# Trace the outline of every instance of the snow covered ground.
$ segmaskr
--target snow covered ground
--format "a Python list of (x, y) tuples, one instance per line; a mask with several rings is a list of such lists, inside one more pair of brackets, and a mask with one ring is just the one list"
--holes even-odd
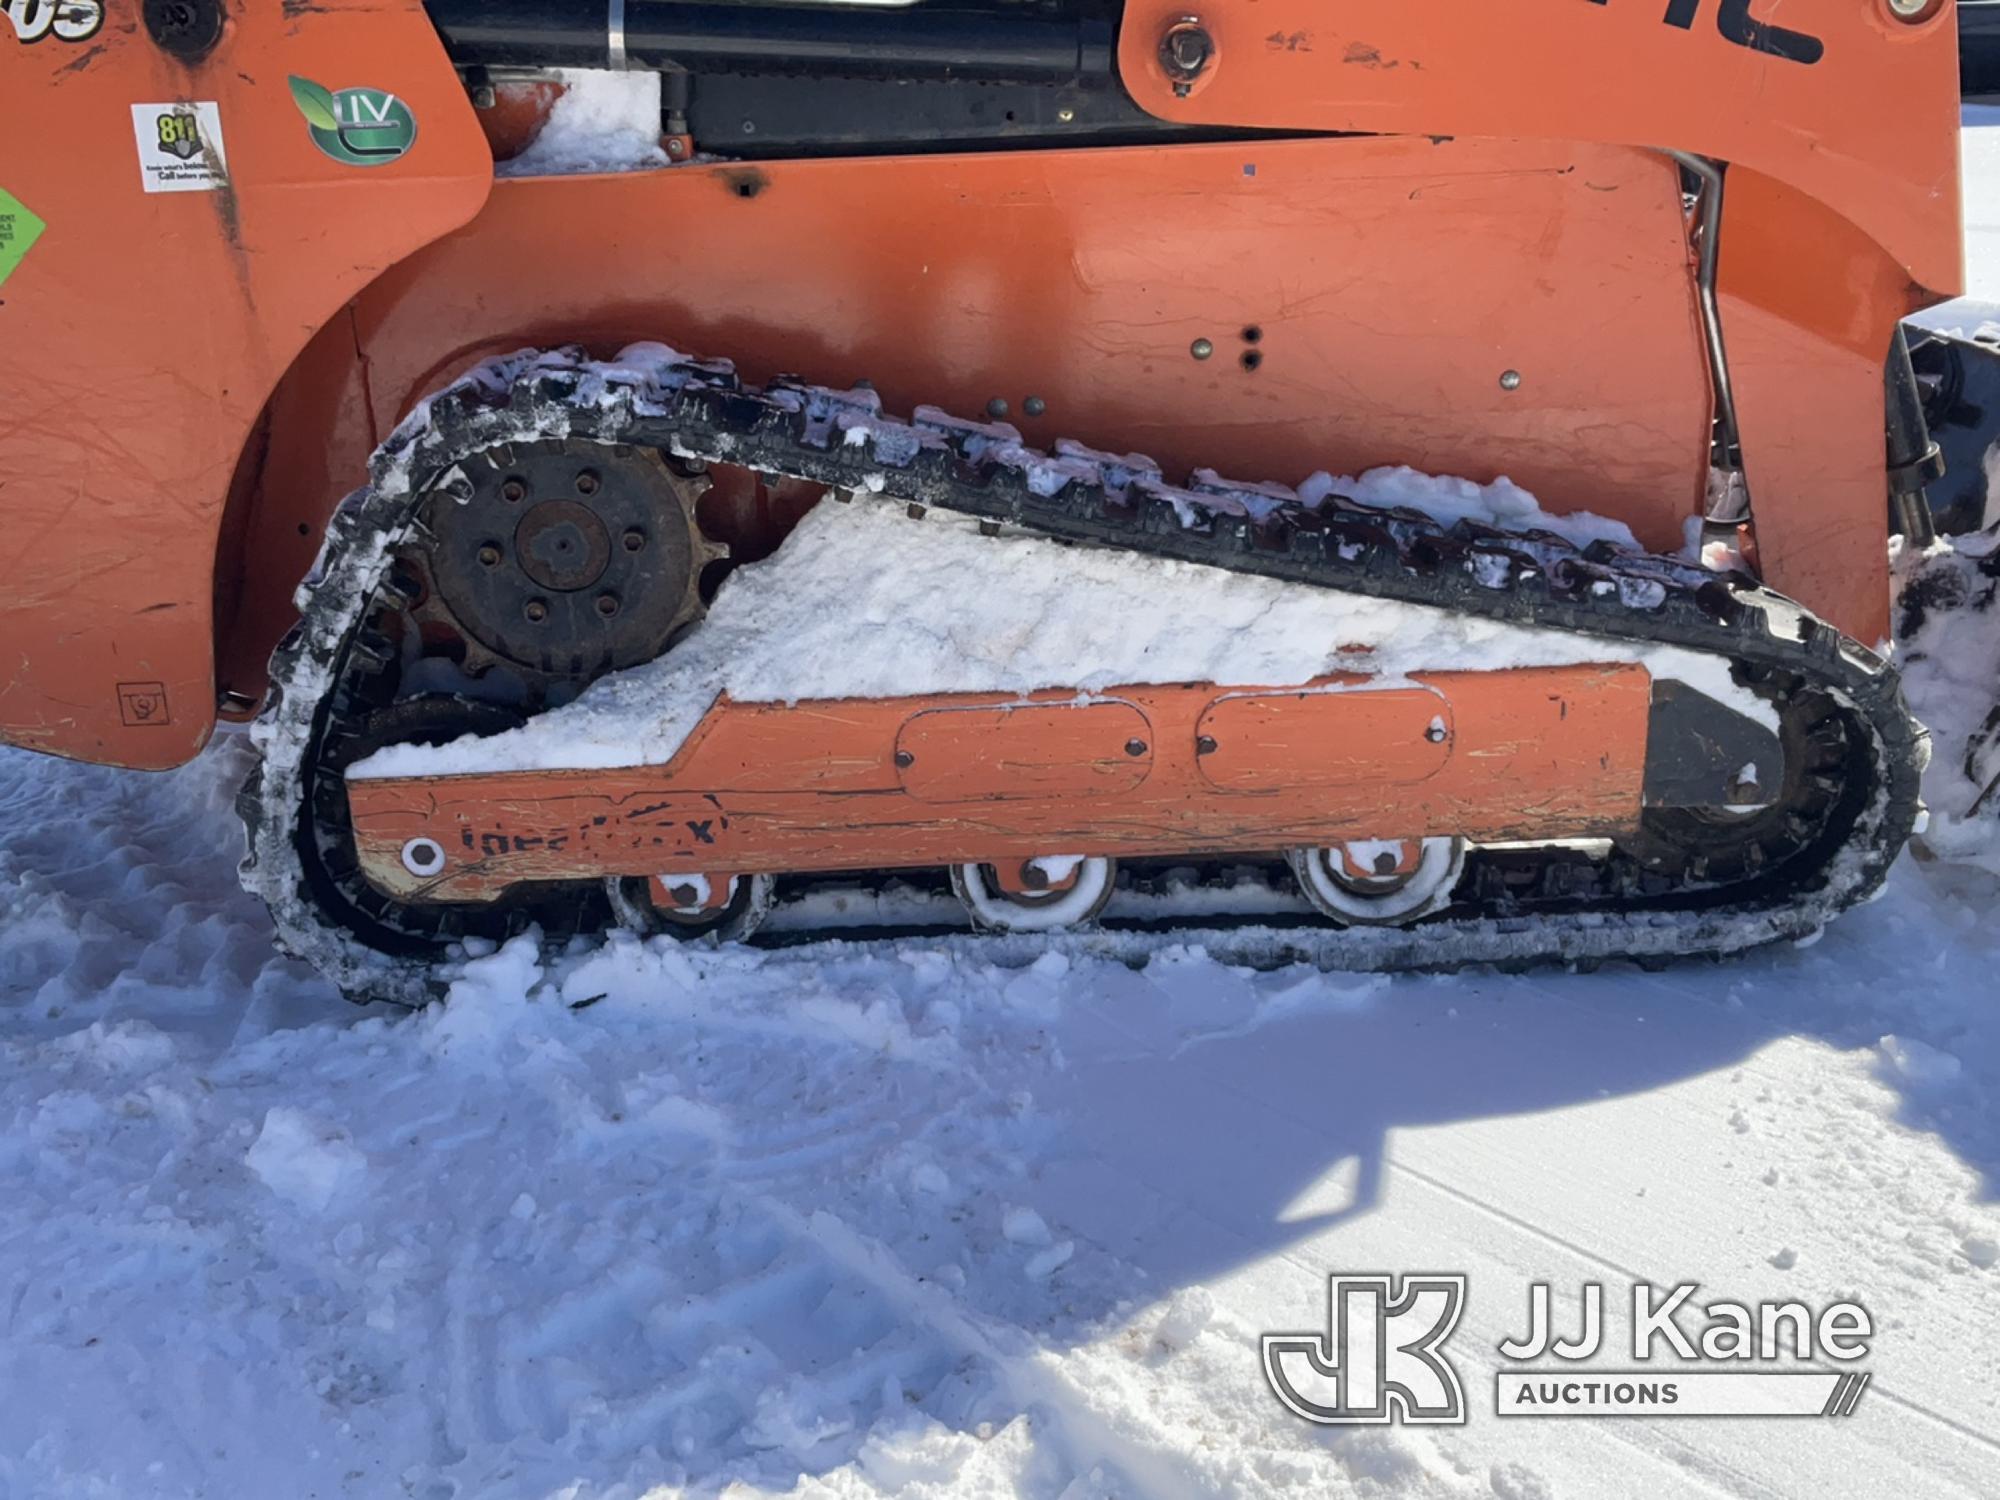
[[(184, 771), (154, 778), (0, 754), (0, 1497), (902, 1495), (1087, 1499), (1213, 1495), (1945, 1497), (2000, 1493), (2000, 1006), (2000, 881), (1975, 869), (1905, 860), (1881, 901), (1841, 919), (1816, 944), (1666, 972), (1379, 978), (1224, 969), (1197, 951), (1166, 951), (1144, 970), (1055, 959), (1007, 970), (919, 941), (865, 953), (713, 953), (624, 941), (543, 972), (518, 948), (475, 962), (446, 1005), (412, 1017), (353, 1010), (270, 947), (266, 917), (236, 886), (233, 795), (248, 749), (233, 733)], [(1530, 1281), (1569, 1291), (1599, 1280), (1615, 1306), (1633, 1281), (1702, 1283), (1700, 1298), (1860, 1299), (1875, 1315), (1868, 1394), (1849, 1419), (1526, 1421), (1492, 1415), (1496, 1343), (1523, 1330)], [(1330, 1271), (1464, 1272), (1470, 1305), (1450, 1344), (1472, 1402), (1465, 1427), (1320, 1428), (1283, 1412), (1259, 1375), (1258, 1335), (1323, 1327)]]
[[(1993, 1005), (2000, 881), (1949, 866), (1904, 865), (1885, 899), (1840, 921), (1816, 945), (1668, 972), (1382, 979), (1224, 970), (1197, 952), (1168, 952), (1143, 971), (1051, 961), (1006, 971), (916, 944), (813, 961), (622, 943), (546, 976), (512, 949), (477, 963), (445, 1007), (409, 1018), (352, 1011), (298, 966), (271, 956), (263, 913), (236, 889), (230, 800), (247, 748), (229, 735), (190, 769), (148, 778), (8, 754), (0, 759), (0, 1182), (0, 1495), (701, 1495), (705, 1494), (1143, 1496), (1992, 1495), (2000, 1464), (1999, 1010)], [(1872, 1389), (1847, 1421), (1503, 1421), (1490, 1415), (1494, 1344), (1525, 1327), (1526, 1283), (1701, 1281), (1704, 1296), (1859, 1298), (1876, 1314)], [(1318, 1429), (1285, 1414), (1260, 1380), (1256, 1335), (1320, 1325), (1330, 1270), (1463, 1270), (1472, 1305), (1452, 1343), (1474, 1400), (1465, 1428)]]

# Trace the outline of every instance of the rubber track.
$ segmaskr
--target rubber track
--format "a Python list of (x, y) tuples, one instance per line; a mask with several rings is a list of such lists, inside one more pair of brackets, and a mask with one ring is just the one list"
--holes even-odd
[[(922, 407), (911, 421), (882, 416), (873, 391), (838, 392), (781, 379), (760, 390), (740, 383), (727, 363), (689, 361), (653, 345), (601, 365), (574, 349), (516, 355), (473, 372), (414, 413), (371, 460), (371, 484), (346, 498), (330, 523), (319, 562), (296, 596), (302, 619), (274, 654), (268, 703), (252, 732), (263, 758), (238, 800), (249, 836), (242, 881), (272, 907), (282, 948), (318, 966), (352, 996), (422, 1004), (440, 989), (433, 963), (383, 956), (324, 919), (305, 890), (297, 849), (303, 766), (325, 700), (388, 563), (430, 488), (453, 492), (453, 466), (493, 447), (557, 436), (655, 449), (953, 511), (1063, 541), (1130, 550), (1271, 578), (1628, 642), (1681, 646), (1819, 687), (1849, 715), (1858, 755), (1834, 830), (1809, 868), (1795, 860), (1737, 900), (1690, 888), (1686, 909), (1644, 908), (1438, 918), (1407, 929), (1186, 928), (1175, 936), (1232, 961), (1375, 970), (1717, 955), (1811, 933), (1878, 889), (1913, 827), (1928, 739), (1904, 709), (1896, 675), (1880, 658), (1783, 598), (1738, 575), (1719, 575), (1675, 559), (1460, 522), (1447, 528), (1418, 513), (1361, 507), (1336, 496), (1309, 507), (1283, 486), (1238, 484), (1201, 472), (1191, 488), (1167, 484), (1152, 464), (1060, 445), (1053, 458), (1023, 447), (1010, 427), (959, 420)], [(1161, 944), (1158, 935), (1089, 931), (1034, 938), (959, 936), (949, 944), (1005, 961), (1046, 948), (1140, 960)]]

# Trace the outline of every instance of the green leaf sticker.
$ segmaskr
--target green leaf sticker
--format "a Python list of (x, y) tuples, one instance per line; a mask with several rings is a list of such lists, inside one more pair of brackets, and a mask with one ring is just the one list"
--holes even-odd
[(45, 223), (10, 193), (0, 188), (0, 284), (4, 284), (42, 233)]
[(311, 80), (295, 75), (288, 75), (288, 84), (295, 104), (310, 125), (319, 130), (336, 133), (341, 125), (335, 111), (335, 101), (331, 92)]
[(412, 148), (418, 131), (414, 112), (392, 93), (367, 87), (354, 87), (331, 91), (310, 80), (296, 76), (287, 77), (293, 100), (306, 120), (313, 143), (325, 155), (346, 165), (369, 167), (397, 160)]

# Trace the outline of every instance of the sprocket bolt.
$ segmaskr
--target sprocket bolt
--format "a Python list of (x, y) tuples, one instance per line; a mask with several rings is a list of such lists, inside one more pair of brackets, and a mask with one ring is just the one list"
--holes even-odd
[(541, 623), (547, 619), (550, 610), (545, 600), (537, 598), (528, 601), (525, 606), (524, 611), (525, 618), (531, 623)]

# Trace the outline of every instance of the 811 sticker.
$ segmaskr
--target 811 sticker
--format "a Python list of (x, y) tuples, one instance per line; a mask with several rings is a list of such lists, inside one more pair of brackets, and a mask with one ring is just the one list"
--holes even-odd
[(144, 189), (147, 193), (215, 190), (227, 185), (228, 178), (219, 108), (215, 102), (174, 102), (157, 104), (135, 104), (131, 108)]

